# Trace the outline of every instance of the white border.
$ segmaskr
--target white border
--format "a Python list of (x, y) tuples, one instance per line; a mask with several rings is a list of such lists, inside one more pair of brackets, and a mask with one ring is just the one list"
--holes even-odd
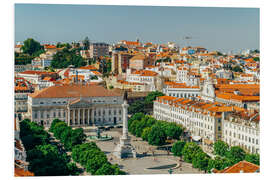
[[(1, 41), (0, 45), (1, 59), (1, 81), (2, 79), (1, 88), (2, 95), (1, 102), (1, 114), (5, 115), (1, 117), (1, 136), (2, 140), (1, 151), (1, 171), (2, 169), (1, 179), (13, 179), (13, 154), (14, 150), (13, 137), (13, 78), (13, 56), (14, 34), (14, 3), (29, 3), (52, 4), (79, 4), (114, 5), (142, 5), (147, 6), (151, 5), (158, 6), (184, 6), (207, 7), (253, 7), (260, 8), (260, 30), (261, 70), (261, 174), (244, 174), (214, 175), (198, 175), (194, 174), (184, 175), (139, 175), (125, 176), (77, 177), (47, 177), (41, 179), (88, 179), (125, 179), (152, 178), (163, 179), (168, 178), (177, 179), (181, 178), (186, 179), (214, 179), (243, 178), (247, 179), (262, 178), (269, 179), (269, 160), (270, 160), (268, 151), (269, 145), (270, 119), (267, 112), (270, 108), (268, 105), (269, 93), (270, 66), (269, 47), (269, 32), (270, 34), (269, 23), (270, 15), (269, 2), (266, 0), (180, 0), (100, 0), (10, 0), (2, 2), (1, 7)], [(42, 178), (34, 177), (33, 179), (40, 179)], [(24, 179), (22, 178), (15, 178), (18, 179)]]

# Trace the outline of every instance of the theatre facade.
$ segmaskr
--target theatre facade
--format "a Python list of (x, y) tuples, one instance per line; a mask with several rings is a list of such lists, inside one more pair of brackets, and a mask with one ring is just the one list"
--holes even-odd
[(79, 127), (106, 125), (115, 125), (122, 124), (122, 111), (123, 97), (121, 94), (108, 90), (101, 86), (93, 85), (71, 84), (69, 85), (53, 86), (34, 93), (29, 95), (28, 102), (28, 115), (32, 121), (42, 125), (48, 128), (52, 122), (56, 118), (65, 122), (70, 126)]

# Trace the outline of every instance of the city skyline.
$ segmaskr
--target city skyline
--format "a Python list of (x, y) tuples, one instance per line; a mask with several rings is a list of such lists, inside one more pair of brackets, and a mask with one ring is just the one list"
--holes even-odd
[[(189, 45), (194, 46), (202, 46), (210, 50), (218, 50), (223, 52), (227, 52), (232, 50), (237, 51), (245, 49), (259, 49), (259, 8), (216, 8), (194, 7), (175, 7), (141, 6), (105, 6), (83, 5), (68, 5), (36, 4), (15, 4), (15, 42), (21, 42), (30, 37), (35, 39), (43, 43), (69, 42), (83, 40), (87, 35), (92, 42), (104, 42), (112, 44), (122, 40), (136, 40), (138, 37), (142, 42), (165, 43), (171, 41), (177, 43), (181, 47)], [(186, 35), (193, 38), (189, 40), (185, 40)]]

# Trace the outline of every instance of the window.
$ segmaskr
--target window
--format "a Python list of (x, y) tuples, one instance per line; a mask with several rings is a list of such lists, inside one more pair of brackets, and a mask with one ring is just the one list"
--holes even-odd
[(65, 117), (65, 110), (63, 113), (63, 117)]
[(114, 115), (116, 115), (116, 110), (114, 110)]
[(40, 114), (41, 118), (43, 118), (43, 113), (45, 112), (41, 111)]
[(53, 117), (55, 118), (56, 117), (56, 113), (54, 111), (53, 113)]
[(34, 113), (34, 117), (36, 120), (37, 116), (37, 112)]
[(45, 104), (42, 102), (40, 102), (40, 104)]

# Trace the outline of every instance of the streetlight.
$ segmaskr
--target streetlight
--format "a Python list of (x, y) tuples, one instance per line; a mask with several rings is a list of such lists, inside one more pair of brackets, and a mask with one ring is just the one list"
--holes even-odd
[(171, 168), (168, 170), (169, 174), (172, 174), (173, 170)]

